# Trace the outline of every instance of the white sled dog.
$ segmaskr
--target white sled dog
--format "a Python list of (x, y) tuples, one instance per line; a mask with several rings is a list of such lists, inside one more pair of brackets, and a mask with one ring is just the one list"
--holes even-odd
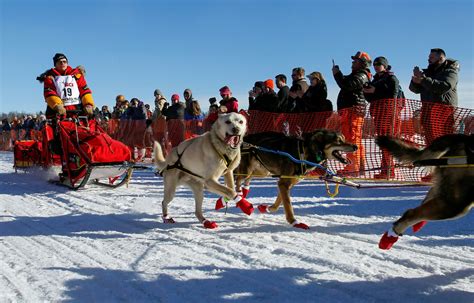
[[(195, 215), (205, 228), (217, 228), (217, 223), (205, 219), (202, 212), (203, 194), (205, 189), (236, 202), (236, 206), (249, 215), (253, 212), (253, 206), (244, 198), (238, 196), (234, 188), (233, 170), (239, 165), (241, 157), (240, 149), (247, 126), (246, 118), (238, 113), (220, 114), (210, 131), (202, 135), (182, 142), (172, 150), (165, 160), (159, 143), (154, 142), (154, 157), (156, 165), (164, 179), (164, 196), (162, 204), (163, 223), (176, 223), (168, 214), (168, 205), (174, 197), (177, 186), (185, 184), (190, 187), (193, 192), (195, 200)], [(219, 184), (218, 179), (223, 175), (227, 186)]]

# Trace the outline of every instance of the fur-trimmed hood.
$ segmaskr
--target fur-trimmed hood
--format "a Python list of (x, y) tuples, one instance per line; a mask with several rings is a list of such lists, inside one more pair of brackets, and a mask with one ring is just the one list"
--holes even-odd
[[(53, 77), (61, 74), (54, 68), (53, 68), (45, 71), (35, 78), (41, 83), (42, 83), (45, 81), (46, 77)], [(85, 75), (86, 73), (84, 66), (80, 65), (75, 68), (68, 66), (65, 73), (72, 74), (76, 74), (81, 73), (79, 74)], [(73, 71), (70, 73), (67, 72), (71, 70)]]

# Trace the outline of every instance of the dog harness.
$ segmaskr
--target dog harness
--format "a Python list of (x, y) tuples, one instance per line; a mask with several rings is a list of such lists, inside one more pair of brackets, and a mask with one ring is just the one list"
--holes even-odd
[[(167, 165), (165, 169), (164, 169), (159, 173), (161, 176), (164, 170), (174, 169), (178, 169), (193, 176), (197, 177), (201, 179), (205, 179), (203, 177), (189, 170), (183, 166), (181, 162), (181, 158), (185, 151), (190, 145), (189, 143), (180, 154), (178, 151), (178, 148), (176, 148), (176, 151), (178, 158), (175, 163)], [(227, 172), (228, 168), (235, 160), (235, 157), (232, 161), (226, 154), (221, 154), (212, 143), (211, 144), (216, 152), (224, 161), (226, 166), (226, 171), (225, 169), (224, 174)]]
[(160, 175), (162, 175), (163, 171), (166, 170), (174, 169), (178, 169), (193, 176), (197, 177), (201, 179), (205, 179), (203, 177), (187, 169), (183, 166), (181, 162), (181, 158), (185, 151), (190, 145), (191, 144), (187, 145), (181, 153), (180, 154), (177, 147), (176, 150), (176, 151), (178, 158), (175, 163), (174, 163), (171, 165), (168, 164), (164, 170), (160, 171)]
[[(269, 152), (270, 150), (267, 151), (263, 150), (258, 146), (248, 143), (244, 142), (243, 149), (253, 154), (259, 163), (268, 171), (270, 171), (261, 158), (260, 155), (257, 151), (265, 152)], [(307, 160), (306, 154), (307, 155), (305, 146), (303, 141), (299, 140), (297, 142), (297, 152), (299, 160)], [(303, 175), (307, 173), (315, 168), (314, 166), (308, 168), (306, 164), (302, 163), (297, 167), (295, 172), (295, 176), (299, 176)], [(325, 162), (322, 151), (320, 149), (316, 155), (315, 162), (319, 164)], [(271, 175), (274, 177), (280, 177), (280, 175)], [(278, 151), (273, 152), (278, 154)], [(319, 150), (319, 145), (318, 148)]]

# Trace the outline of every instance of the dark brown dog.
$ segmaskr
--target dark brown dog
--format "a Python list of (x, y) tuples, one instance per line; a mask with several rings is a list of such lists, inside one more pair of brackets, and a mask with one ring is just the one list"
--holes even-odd
[[(293, 186), (298, 183), (301, 177), (314, 167), (304, 165), (296, 163), (285, 156), (261, 150), (254, 147), (247, 147), (243, 146), (240, 165), (234, 171), (236, 182), (236, 190), (241, 192), (241, 184), (245, 179), (245, 184), (242, 189), (244, 197), (248, 194), (249, 186), (252, 175), (257, 176), (266, 176), (270, 175), (279, 177), (278, 184), (279, 193), (274, 204), (270, 206), (264, 205), (259, 206), (259, 212), (276, 212), (282, 203), (284, 205), (286, 220), (295, 227), (306, 229), (310, 228), (305, 224), (300, 223), (295, 219), (290, 197), (290, 191)], [(337, 132), (324, 129), (319, 129), (313, 132), (303, 135), (303, 139), (285, 136), (284, 134), (271, 132), (254, 134), (244, 137), (244, 142), (255, 146), (277, 151), (285, 152), (297, 159), (305, 160), (316, 163), (322, 163), (329, 159), (333, 159), (347, 165), (347, 160), (342, 152), (352, 152), (357, 150), (357, 146), (346, 142), (344, 136)]]
[[(417, 232), (425, 225), (426, 221), (450, 219), (460, 217), (468, 213), (474, 202), (474, 168), (470, 163), (473, 159), (474, 135), (451, 134), (436, 138), (426, 149), (418, 149), (399, 139), (383, 136), (377, 138), (376, 142), (380, 147), (388, 150), (392, 155), (403, 163), (421, 163), (425, 162), (436, 165), (433, 173), (433, 185), (420, 206), (406, 211), (399, 220), (394, 223), (392, 230), (385, 233), (379, 243), (380, 249), (390, 249), (407, 228), (413, 225), (413, 231)], [(445, 165), (436, 164), (444, 162), (440, 160), (446, 161)], [(459, 164), (449, 164), (455, 162)]]

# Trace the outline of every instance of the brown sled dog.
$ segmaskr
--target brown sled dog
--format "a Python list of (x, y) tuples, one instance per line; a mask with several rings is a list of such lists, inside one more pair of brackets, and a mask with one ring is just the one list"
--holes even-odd
[[(437, 138), (427, 147), (423, 149), (418, 149), (398, 139), (385, 136), (381, 136), (376, 139), (376, 143), (382, 148), (387, 149), (392, 155), (403, 163), (428, 163), (428, 165), (437, 165), (433, 172), (433, 184), (427, 195), (420, 206), (406, 211), (399, 220), (394, 223), (392, 229), (384, 234), (379, 244), (380, 249), (390, 249), (407, 228), (413, 225), (413, 231), (417, 232), (429, 221), (459, 218), (468, 213), (474, 202), (474, 168), (469, 165), (473, 163), (474, 141), (474, 135), (451, 134)], [(448, 164), (455, 159), (458, 164)], [(441, 165), (444, 159), (445, 165)]]
[[(254, 147), (247, 148), (243, 147), (242, 151), (240, 164), (234, 172), (236, 175), (236, 190), (240, 192), (242, 183), (245, 179), (245, 184), (242, 190), (244, 198), (250, 190), (248, 186), (253, 175), (264, 176), (272, 175), (279, 176), (278, 185), (279, 192), (275, 202), (272, 206), (260, 205), (258, 208), (261, 213), (270, 212), (276, 212), (283, 202), (287, 222), (298, 228), (308, 229), (309, 228), (306, 224), (298, 222), (295, 218), (290, 196), (290, 189), (299, 182), (298, 176), (301, 176), (314, 168), (308, 166), (299, 164), (292, 161), (287, 157), (273, 153), (266, 152)], [(357, 146), (346, 142), (343, 135), (334, 131), (323, 129), (319, 129), (307, 134), (304, 134), (302, 139), (294, 137), (288, 137), (283, 134), (270, 132), (254, 134), (244, 137), (244, 142), (253, 145), (269, 149), (288, 153), (297, 159), (305, 160), (316, 163), (322, 163), (329, 159), (334, 159), (344, 164), (347, 164), (347, 160), (342, 152), (352, 152), (357, 150)]]

